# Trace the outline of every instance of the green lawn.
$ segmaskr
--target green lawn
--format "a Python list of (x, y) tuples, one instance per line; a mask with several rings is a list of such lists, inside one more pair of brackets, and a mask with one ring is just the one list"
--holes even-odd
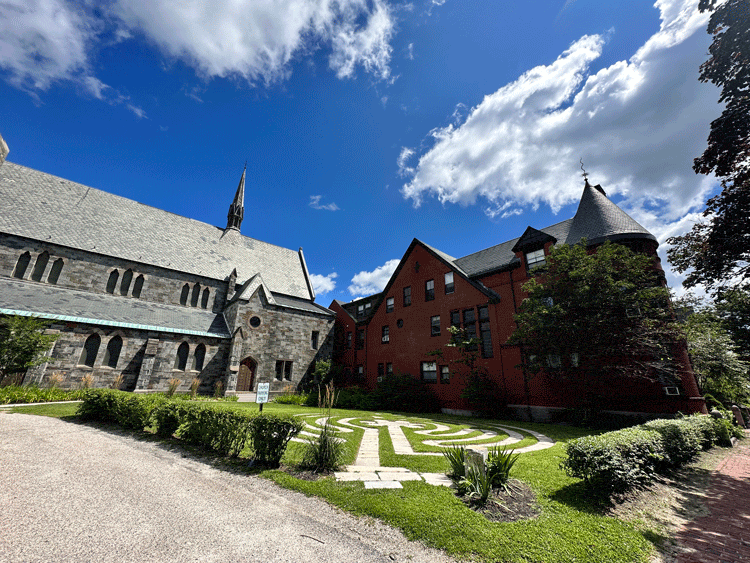
[[(563, 426), (510, 422), (508, 426), (519, 426), (543, 433), (558, 442), (553, 448), (521, 454), (510, 477), (526, 481), (536, 494), (542, 512), (537, 518), (513, 523), (493, 523), (466, 507), (450, 489), (413, 481), (403, 483), (403, 490), (366, 490), (361, 482), (337, 482), (331, 477), (309, 482), (298, 479), (280, 470), (265, 471), (259, 474), (284, 487), (323, 498), (330, 503), (354, 514), (377, 518), (402, 530), (407, 537), (444, 550), (454, 556), (485, 561), (520, 562), (587, 562), (616, 563), (647, 562), (654, 548), (647, 539), (648, 533), (640, 531), (630, 524), (605, 516), (582, 496), (578, 480), (569, 477), (558, 467), (564, 455), (563, 445), (567, 440), (588, 434), (587, 430)], [(430, 436), (419, 435), (409, 428), (405, 434), (415, 451), (435, 449), (420, 442), (427, 439), (439, 439), (459, 429), (493, 429), (504, 422), (439, 415), (435, 416), (377, 413), (383, 420), (404, 420), (429, 425), (447, 425), (449, 430), (437, 430)], [(395, 455), (387, 427), (379, 430), (381, 465), (409, 468), (416, 471), (445, 472), (449, 467), (443, 456)], [(13, 411), (64, 417), (72, 415), (77, 405), (46, 405), (33, 407), (17, 407)], [(310, 423), (323, 416), (318, 409), (270, 403), (264, 407), (264, 412), (319, 416), (304, 419)], [(348, 444), (346, 464), (353, 462), (363, 430), (339, 434)], [(352, 418), (354, 423), (372, 419), (375, 413), (334, 409), (330, 414), (337, 419)], [(293, 464), (301, 459), (304, 444), (292, 442), (283, 460), (286, 464)], [(228, 408), (258, 410), (257, 404), (229, 403)], [(519, 446), (532, 444), (536, 440), (527, 434)]]

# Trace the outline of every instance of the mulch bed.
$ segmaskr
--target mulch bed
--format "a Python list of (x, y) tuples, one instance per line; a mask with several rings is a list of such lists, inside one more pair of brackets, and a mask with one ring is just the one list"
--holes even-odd
[(484, 516), (487, 520), (495, 522), (511, 522), (535, 518), (540, 514), (541, 510), (537, 502), (536, 496), (532, 489), (526, 483), (512, 478), (508, 483), (508, 490), (498, 489), (493, 492), (484, 506), (473, 505), (467, 498), (461, 497), (462, 501), (471, 509)]

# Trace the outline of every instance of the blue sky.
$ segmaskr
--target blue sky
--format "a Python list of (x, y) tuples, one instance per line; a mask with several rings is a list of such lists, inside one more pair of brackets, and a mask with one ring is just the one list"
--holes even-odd
[[(698, 82), (698, 68), (707, 55), (706, 15), (698, 13), (696, 0), (605, 2), (598, 0), (536, 0), (532, 2), (484, 0), (415, 0), (404, 4), (382, 0), (198, 0), (188, 3), (133, 0), (6, 0), (0, 6), (0, 131), (11, 149), (9, 160), (221, 227), (245, 163), (248, 168), (243, 234), (292, 249), (302, 246), (322, 305), (381, 290), (414, 236), (456, 258), (521, 235), (528, 225), (540, 228), (573, 216), (582, 189), (581, 158), (593, 183), (601, 183), (611, 198), (659, 238), (663, 257), (665, 238), (688, 231), (717, 185), (715, 179), (693, 174), (691, 161), (703, 152), (711, 121), (721, 113), (716, 87)], [(681, 283), (663, 260), (671, 286)]]

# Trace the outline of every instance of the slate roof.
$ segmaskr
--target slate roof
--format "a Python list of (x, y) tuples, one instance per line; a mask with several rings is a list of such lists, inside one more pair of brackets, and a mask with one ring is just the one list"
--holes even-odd
[[(456, 259), (455, 263), (471, 276), (475, 276), (507, 267), (514, 267), (519, 261), (512, 249), (521, 237), (518, 237), (508, 241), (463, 257)], [(566, 241), (569, 229), (574, 219), (569, 219), (539, 230), (555, 238), (560, 242)]]
[(566, 241), (569, 244), (575, 244), (585, 237), (588, 244), (598, 244), (608, 240), (612, 241), (636, 238), (644, 238), (656, 241), (654, 236), (607, 198), (601, 190), (601, 186), (591, 187), (587, 182)]
[(0, 232), (178, 271), (224, 281), (236, 267), (238, 281), (243, 281), (260, 271), (271, 291), (309, 300), (313, 298), (307, 280), (307, 272), (298, 252), (246, 237), (233, 229), (223, 229), (6, 161), (0, 167)]
[(119, 327), (172, 333), (224, 338), (230, 338), (224, 316), (204, 309), (162, 304), (108, 294), (99, 294), (47, 284), (4, 278), (0, 295), (0, 314), (31, 316), (111, 327)]
[[(538, 230), (555, 238), (558, 244), (565, 243), (570, 245), (575, 244), (586, 238), (589, 245), (602, 243), (607, 240), (614, 241), (628, 239), (648, 239), (656, 241), (654, 236), (607, 198), (598, 186), (594, 188), (586, 182), (576, 215), (572, 218)], [(519, 237), (455, 260), (454, 263), (465, 271), (468, 275), (473, 277), (493, 271), (516, 266), (519, 261), (512, 250), (521, 237)]]
[(296, 299), (286, 296), (278, 294), (273, 294), (277, 305), (282, 307), (304, 311), (329, 316), (335, 316), (334, 312), (316, 303), (304, 300)]

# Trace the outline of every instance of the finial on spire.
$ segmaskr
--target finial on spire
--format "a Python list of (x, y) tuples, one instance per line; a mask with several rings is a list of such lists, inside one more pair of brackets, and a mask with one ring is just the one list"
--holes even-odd
[(246, 162), (234, 199), (229, 209), (228, 216), (228, 220), (226, 229), (235, 229), (239, 231), (244, 214), (244, 196), (247, 162)]
[(580, 167), (583, 172), (582, 176), (583, 176), (585, 181), (585, 185), (588, 186), (589, 184), (588, 180), (588, 176), (587, 171), (586, 173), (581, 157), (580, 162)]

